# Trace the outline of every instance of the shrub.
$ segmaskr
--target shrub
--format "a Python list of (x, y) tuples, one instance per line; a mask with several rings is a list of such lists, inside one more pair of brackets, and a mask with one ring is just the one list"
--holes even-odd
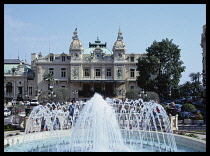
[(4, 131), (11, 131), (16, 130), (20, 130), (20, 128), (16, 128), (18, 127), (16, 125), (8, 124), (6, 125), (4, 125)]
[(149, 91), (147, 91), (147, 98), (148, 100), (152, 100), (157, 101), (155, 100), (160, 101), (159, 99), (159, 95), (157, 93)]
[(139, 99), (139, 95), (137, 90), (130, 90), (126, 92), (126, 98), (131, 99)]
[(187, 136), (197, 138), (199, 138), (198, 135), (193, 134), (189, 134), (185, 136)]
[(196, 107), (192, 104), (187, 103), (182, 106), (182, 111), (192, 112), (196, 110)]

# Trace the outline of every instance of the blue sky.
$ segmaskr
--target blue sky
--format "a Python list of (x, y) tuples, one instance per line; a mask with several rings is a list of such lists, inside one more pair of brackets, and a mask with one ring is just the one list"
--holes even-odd
[(203, 25), (206, 24), (206, 4), (4, 4), (4, 58), (18, 58), (18, 53), (21, 60), (25, 60), (30, 63), (31, 59), (31, 53), (37, 53), (42, 52), (43, 56), (47, 55), (49, 51), (58, 54), (65, 53), (69, 53), (69, 46), (72, 40), (73, 32), (77, 26), (79, 38), (83, 44), (84, 48), (88, 48), (89, 42), (95, 42), (97, 35), (102, 42), (107, 42), (107, 46), (110, 50), (117, 38), (117, 34), (120, 27), (128, 53), (144, 53), (146, 48), (152, 44), (154, 40), (158, 41), (162, 41), (162, 39), (173, 39), (173, 43), (180, 46), (181, 52), (181, 59), (186, 67), (186, 71), (182, 73), (182, 77), (180, 80), (180, 84), (190, 80), (189, 74), (192, 72), (202, 72), (202, 50), (200, 45), (202, 29)]

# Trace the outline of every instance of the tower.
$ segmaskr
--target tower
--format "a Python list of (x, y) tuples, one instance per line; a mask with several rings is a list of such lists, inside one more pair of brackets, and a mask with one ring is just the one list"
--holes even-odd
[(77, 27), (73, 33), (75, 35), (72, 37), (73, 41), (71, 42), (69, 50), (69, 54), (71, 54), (71, 58), (74, 60), (81, 60), (82, 58), (82, 56), (84, 49), (81, 42), (78, 37), (77, 29)]
[(125, 59), (125, 55), (126, 49), (123, 39), (121, 30), (119, 28), (118, 34), (117, 41), (115, 42), (113, 47), (112, 50), (114, 54), (114, 57), (115, 61), (118, 60), (123, 60)]

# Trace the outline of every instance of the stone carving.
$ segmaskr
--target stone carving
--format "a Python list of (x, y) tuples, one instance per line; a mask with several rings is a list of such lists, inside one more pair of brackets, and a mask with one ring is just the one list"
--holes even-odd
[(118, 68), (117, 72), (117, 76), (119, 79), (122, 75), (122, 68)]
[(73, 74), (74, 79), (77, 79), (79, 75), (79, 67), (74, 67), (73, 71), (72, 75)]

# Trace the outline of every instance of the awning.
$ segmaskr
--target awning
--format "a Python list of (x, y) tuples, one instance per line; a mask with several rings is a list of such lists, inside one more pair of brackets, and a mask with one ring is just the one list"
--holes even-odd
[(72, 80), (69, 82), (74, 83), (125, 83), (125, 80)]

